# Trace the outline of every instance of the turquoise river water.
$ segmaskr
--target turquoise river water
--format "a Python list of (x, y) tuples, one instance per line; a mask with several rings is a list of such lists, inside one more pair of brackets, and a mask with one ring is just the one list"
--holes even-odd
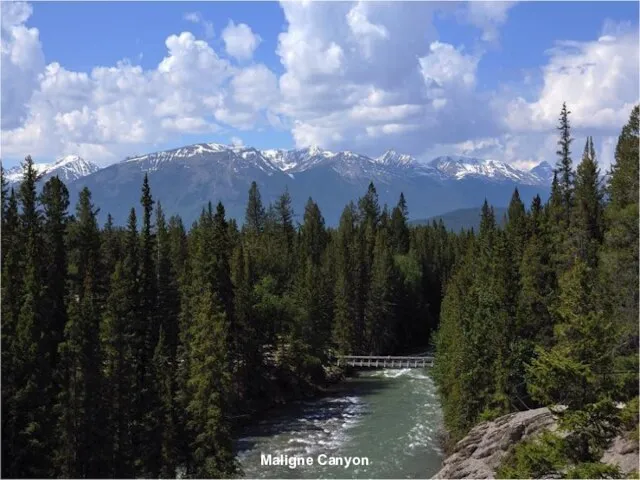
[(246, 428), (237, 442), (238, 456), (245, 478), (429, 478), (439, 470), (443, 457), (437, 435), (442, 423), (442, 418), (435, 387), (426, 369), (362, 371), (357, 378), (350, 378), (339, 385), (335, 392), (323, 397), (272, 410), (259, 422)]

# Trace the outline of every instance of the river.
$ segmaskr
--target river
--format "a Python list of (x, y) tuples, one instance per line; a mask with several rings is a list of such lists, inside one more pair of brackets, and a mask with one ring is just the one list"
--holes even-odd
[[(438, 442), (437, 434), (442, 422), (442, 418), (435, 387), (426, 370), (420, 369), (362, 371), (357, 378), (350, 378), (340, 384), (334, 392), (321, 398), (300, 402), (272, 410), (260, 421), (246, 428), (237, 442), (238, 457), (245, 478), (429, 478), (440, 469), (443, 455)], [(284, 465), (275, 465), (277, 458), (286, 460), (296, 457), (312, 464), (299, 465), (294, 468)], [(333, 458), (343, 458), (342, 465), (329, 465)], [(261, 465), (262, 458), (267, 459), (270, 454), (272, 465)], [(351, 458), (351, 465), (347, 468), (344, 458)]]

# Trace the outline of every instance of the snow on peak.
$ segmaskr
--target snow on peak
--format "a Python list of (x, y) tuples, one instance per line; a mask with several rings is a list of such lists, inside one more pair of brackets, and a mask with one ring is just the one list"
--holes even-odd
[(393, 150), (389, 150), (381, 156), (374, 159), (375, 162), (385, 165), (392, 166), (407, 166), (413, 164), (415, 160), (411, 155), (401, 154)]
[[(34, 163), (34, 167), (39, 174), (43, 177), (47, 177), (58, 176), (63, 182), (69, 182), (81, 178), (97, 171), (101, 168), (97, 165), (88, 161), (77, 155), (67, 155), (57, 159), (54, 163)], [(6, 176), (8, 183), (17, 183), (21, 181), (23, 173), (22, 166), (16, 166), (6, 171)]]
[(507, 180), (520, 182), (528, 184), (535, 184), (540, 183), (540, 179), (534, 174), (520, 170), (506, 163), (500, 161), (489, 159), (480, 159), (471, 157), (457, 156), (441, 156), (431, 161), (430, 165), (446, 176), (454, 178), (459, 180), (468, 177), (483, 177), (492, 180)]
[(547, 161), (543, 161), (531, 169), (530, 173), (538, 177), (542, 182), (551, 183), (554, 173), (554, 169)]

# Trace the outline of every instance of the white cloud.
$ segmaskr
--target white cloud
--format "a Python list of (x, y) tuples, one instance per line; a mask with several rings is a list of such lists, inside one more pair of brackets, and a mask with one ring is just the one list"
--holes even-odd
[(499, 36), (499, 27), (506, 22), (509, 10), (517, 3), (512, 1), (470, 1), (465, 4), (463, 16), (467, 22), (481, 29), (482, 33), (481, 39), (486, 42), (496, 42)]
[(16, 127), (23, 121), (27, 112), (27, 105), (37, 84), (38, 76), (44, 68), (44, 57), (39, 38), (39, 31), (35, 28), (28, 28), (25, 24), (32, 13), (31, 5), (21, 2), (1, 2), (0, 7), (1, 26), (0, 35), (2, 98), (1, 104), (2, 116), (1, 129)]
[(430, 54), (419, 59), (420, 71), (428, 88), (436, 91), (445, 93), (449, 90), (454, 89), (460, 89), (469, 90), (475, 87), (476, 80), (475, 75), (477, 64), (479, 59), (472, 56), (463, 54), (461, 49), (456, 49), (453, 45), (437, 42), (433, 42), (430, 46)]
[[(146, 69), (126, 61), (84, 72), (71, 70), (53, 60), (46, 65), (37, 29), (27, 26), (32, 11), (28, 5), (2, 2), (2, 147), (4, 156), (83, 154), (97, 161), (112, 161), (172, 140), (183, 134), (222, 132), (230, 139), (238, 130), (265, 129), (289, 130), (297, 146), (317, 145), (331, 149), (345, 149), (377, 155), (389, 147), (421, 157), (449, 152), (496, 158), (529, 167), (543, 160), (555, 162), (557, 116), (562, 102), (567, 101), (578, 144), (585, 135), (594, 135), (602, 164), (609, 165), (615, 139), (638, 98), (638, 33), (629, 26), (606, 21), (598, 38), (588, 42), (559, 42), (549, 53), (548, 62), (536, 72), (528, 69), (524, 81), (500, 86), (494, 91), (481, 91), (478, 86), (477, 74), (483, 53), (440, 40), (431, 20), (436, 12), (460, 12), (459, 5), (424, 2), (283, 2), (286, 27), (278, 36), (277, 52), (284, 72), (278, 76), (265, 65), (250, 61), (261, 40), (247, 25), (230, 22), (221, 35), (227, 55), (221, 55), (210, 43), (187, 31), (166, 37), (166, 54), (154, 68)], [(496, 41), (499, 28), (506, 20), (510, 4), (466, 3), (464, 21), (482, 29), (484, 41)], [(184, 20), (202, 25), (205, 20), (199, 12), (189, 12)]]
[[(155, 68), (146, 70), (125, 60), (114, 65), (95, 67), (89, 72), (70, 71), (55, 61), (44, 67), (44, 58), (38, 41), (38, 49), (26, 51), (27, 58), (14, 61), (13, 65), (34, 65), (41, 60), (43, 65), (33, 80), (30, 89), (20, 90), (26, 106), (21, 110), (15, 106), (17, 95), (10, 95), (34, 76), (31, 72), (23, 72), (22, 78), (5, 77), (5, 50), (8, 60), (17, 43), (3, 42), (2, 105), (3, 109), (2, 148), (5, 158), (20, 158), (27, 154), (50, 157), (62, 154), (83, 152), (96, 161), (110, 161), (131, 154), (132, 150), (143, 150), (155, 144), (169, 141), (178, 134), (210, 133), (221, 130), (220, 123), (248, 130), (258, 123), (268, 122), (266, 108), (277, 100), (277, 82), (275, 76), (261, 63), (241, 70), (220, 57), (206, 41), (196, 39), (192, 32), (183, 32), (166, 38), (167, 53)], [(11, 15), (3, 16), (3, 36), (5, 31), (29, 31), (23, 24), (11, 26), (10, 22), (29, 20), (30, 8), (21, 10), (13, 9)]]
[(200, 12), (189, 12), (184, 14), (183, 19), (192, 23), (199, 24), (204, 28), (205, 36), (207, 38), (213, 38), (215, 33), (214, 27), (212, 22), (205, 20)]
[(250, 27), (243, 23), (236, 25), (233, 21), (229, 21), (229, 23), (222, 33), (222, 37), (225, 44), (226, 52), (231, 56), (241, 60), (250, 60), (254, 52), (262, 40), (260, 36), (253, 33)]
[(279, 96), (277, 78), (275, 74), (265, 66), (261, 64), (251, 66), (241, 70), (235, 75), (231, 82), (234, 100), (238, 103), (256, 109), (272, 106), (277, 100)]
[(240, 147), (244, 145), (243, 141), (241, 138), (234, 136), (235, 137), (231, 137), (231, 144), (234, 146)]
[[(509, 105), (506, 120), (506, 124), (515, 130), (526, 131), (533, 129), (547, 130), (556, 125), (560, 106), (565, 101), (572, 112), (570, 118), (574, 127), (600, 132), (618, 130), (625, 124), (633, 105), (637, 103), (640, 95), (639, 88), (639, 52), (637, 31), (618, 31), (618, 36), (604, 35), (596, 40), (586, 42), (562, 41), (549, 51), (550, 61), (542, 68), (543, 78), (543, 86), (536, 101), (528, 102), (521, 98), (514, 99)], [(605, 25), (609, 31), (614, 27), (610, 22)]]

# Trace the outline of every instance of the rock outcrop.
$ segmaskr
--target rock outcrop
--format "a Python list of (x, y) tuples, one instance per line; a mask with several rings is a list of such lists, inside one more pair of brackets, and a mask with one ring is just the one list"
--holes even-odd
[[(441, 469), (433, 478), (440, 479), (457, 479), (461, 478), (484, 479), (490, 479), (495, 478), (495, 472), (512, 446), (526, 438), (546, 430), (553, 431), (557, 429), (557, 424), (554, 416), (546, 407), (527, 411), (513, 413), (493, 420), (479, 424), (470, 431), (467, 436), (458, 442), (450, 456), (446, 458)], [(618, 466), (623, 474), (627, 475), (637, 470), (639, 460), (638, 443), (620, 435), (614, 439), (602, 458), (602, 462)]]
[(456, 444), (452, 453), (443, 463), (443, 468), (432, 478), (447, 479), (467, 478), (480, 479), (494, 478), (496, 469), (506, 455), (510, 447), (524, 438), (532, 435), (544, 429), (553, 429), (557, 426), (554, 417), (546, 407), (522, 412), (518, 412), (501, 417), (493, 421), (484, 422), (474, 427), (467, 436)]
[(619, 436), (614, 439), (612, 443), (606, 451), (601, 459), (601, 462), (617, 466), (623, 474), (627, 475), (639, 469), (640, 455), (638, 442), (625, 436)]

